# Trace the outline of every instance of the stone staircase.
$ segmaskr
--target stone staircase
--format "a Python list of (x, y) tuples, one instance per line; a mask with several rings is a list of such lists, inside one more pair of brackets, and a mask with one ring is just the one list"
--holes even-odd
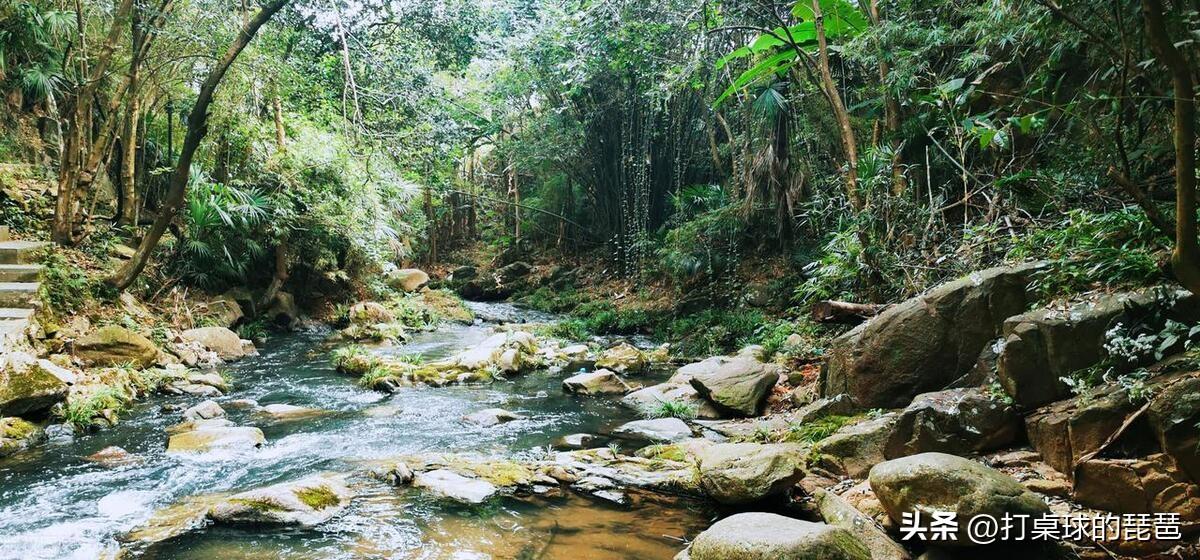
[(36, 306), (41, 270), (41, 266), (36, 261), (39, 250), (49, 244), (44, 242), (8, 240), (7, 228), (0, 228), (0, 350), (8, 350), (22, 337)]

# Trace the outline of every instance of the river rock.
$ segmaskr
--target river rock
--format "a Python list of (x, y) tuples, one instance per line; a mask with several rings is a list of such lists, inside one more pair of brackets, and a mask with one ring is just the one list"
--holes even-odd
[(716, 367), (691, 374), (690, 383), (702, 397), (711, 402), (720, 410), (737, 416), (756, 416), (760, 414), (773, 387), (778, 383), (781, 371), (780, 366), (761, 362), (750, 356), (741, 355), (719, 361)]
[(0, 357), (0, 415), (19, 415), (39, 413), (66, 399), (69, 391), (69, 385), (74, 382), (74, 373), (59, 367), (48, 360), (35, 358), (31, 355), (19, 352), (11, 352), (6, 356)]
[(196, 429), (175, 434), (170, 436), (167, 451), (171, 453), (178, 453), (222, 451), (245, 451), (260, 447), (266, 442), (265, 438), (261, 430), (255, 427), (227, 426), (201, 426)]
[(382, 323), (390, 323), (396, 320), (394, 314), (381, 304), (373, 301), (365, 301), (354, 304), (350, 309), (348, 313), (350, 322), (357, 325), (372, 325)]
[(180, 337), (186, 342), (196, 343), (208, 350), (216, 353), (219, 358), (226, 361), (233, 361), (254, 353), (254, 348), (252, 342), (248, 347), (244, 345), (243, 340), (233, 331), (224, 327), (213, 326), (185, 330)]
[(596, 438), (594, 435), (586, 433), (577, 433), (563, 436), (556, 441), (557, 447), (565, 449), (585, 449), (589, 447), (595, 442)]
[(692, 437), (692, 431), (685, 422), (676, 418), (658, 418), (660, 419), (639, 420), (626, 423), (614, 429), (612, 435), (620, 438), (651, 443), (671, 443), (681, 441)]
[(116, 467), (126, 465), (139, 463), (140, 459), (136, 456), (131, 454), (123, 448), (116, 446), (108, 446), (86, 457), (85, 460), (107, 467)]
[(152, 341), (138, 333), (117, 325), (108, 325), (98, 329), (74, 342), (73, 351), (74, 355), (87, 364), (99, 367), (121, 366), (131, 364), (140, 369), (149, 367), (158, 361), (159, 351)]
[(872, 560), (871, 551), (855, 536), (845, 529), (819, 523), (804, 521), (770, 513), (753, 512), (733, 515), (719, 521), (697, 536), (684, 556), (688, 560)]
[(30, 448), (46, 440), (47, 436), (43, 430), (36, 425), (17, 417), (0, 418), (0, 459)]
[(629, 393), (620, 401), (623, 405), (645, 415), (658, 415), (663, 404), (668, 402), (685, 405), (695, 412), (695, 418), (702, 419), (719, 419), (725, 416), (712, 403), (700, 396), (699, 392), (689, 384), (678, 385), (668, 382), (644, 388)]
[(301, 313), (293, 295), (287, 292), (278, 291), (273, 300), (264, 313), (265, 317), (277, 326), (287, 329), (294, 328), (299, 322)]
[(893, 412), (879, 417), (847, 425), (839, 429), (831, 436), (820, 441), (814, 445), (813, 452), (819, 457), (819, 465), (835, 473), (854, 478), (862, 478), (877, 464), (888, 459), (888, 447), (896, 430), (898, 415)]
[(499, 489), (494, 485), (484, 480), (466, 477), (447, 469), (438, 469), (419, 473), (413, 477), (412, 486), (423, 488), (437, 495), (467, 504), (479, 504), (486, 501), (497, 493)]
[(1071, 396), (1070, 390), (1061, 379), (1098, 363), (1108, 356), (1104, 346), (1107, 341), (1106, 333), (1117, 323), (1136, 321), (1150, 308), (1165, 307), (1164, 317), (1187, 324), (1194, 324), (1200, 317), (1200, 299), (1182, 290), (1165, 297), (1155, 292), (1111, 294), (1094, 301), (1079, 302), (1065, 309), (1059, 307), (1038, 309), (1014, 316), (1005, 321), (1003, 329), (1004, 338), (996, 361), (996, 373), (1001, 384), (1020, 406), (1036, 407)]
[(615, 373), (606, 369), (601, 369), (593, 372), (583, 373), (567, 378), (562, 382), (563, 390), (567, 393), (586, 396), (614, 394), (624, 394), (630, 391), (631, 387)]
[(408, 292), (414, 292), (425, 286), (429, 281), (429, 275), (420, 269), (412, 268), (390, 270), (386, 273), (384, 278), (389, 287), (399, 291)]
[(321, 474), (236, 494), (214, 505), (208, 512), (208, 517), (218, 524), (287, 525), (310, 527), (323, 523), (340, 513), (349, 505), (352, 495), (341, 477), (328, 474)]
[(221, 408), (219, 404), (212, 400), (207, 400), (185, 410), (183, 414), (184, 418), (190, 420), (205, 420), (224, 417), (226, 412)]
[(880, 463), (871, 469), (869, 479), (871, 487), (894, 523), (900, 524), (904, 512), (921, 512), (924, 522), (928, 523), (933, 511), (953, 512), (960, 521), (957, 534), (951, 540), (955, 545), (972, 545), (967, 533), (968, 522), (961, 522), (983, 514), (999, 519), (1006, 514), (1036, 516), (1050, 512), (1045, 502), (1010, 476), (972, 460), (942, 453), (924, 453)]
[(329, 413), (329, 411), (321, 409), (285, 404), (269, 404), (256, 409), (255, 413), (279, 421), (309, 419), (325, 415)]
[(983, 347), (999, 336), (1005, 319), (1025, 311), (1033, 299), (1028, 286), (1032, 273), (1041, 268), (1041, 264), (1031, 263), (1017, 266), (987, 269), (937, 287), (925, 294), (891, 307), (832, 342), (821, 378), (821, 395), (828, 396), (846, 393), (859, 405), (865, 408), (906, 406), (917, 394), (943, 389), (970, 370), (974, 365)]
[(976, 388), (956, 389), (921, 394), (899, 415), (887, 452), (887, 457), (898, 457), (931, 451), (959, 454), (995, 450), (1006, 446), (1018, 438), (1021, 432), (1021, 418), (1013, 406)]
[(220, 296), (209, 301), (205, 304), (206, 310), (205, 316), (217, 325), (232, 329), (245, 317), (245, 313), (241, 305), (235, 297), (230, 296), (231, 292), (227, 292), (227, 295)]
[(596, 361), (596, 367), (610, 370), (622, 374), (634, 374), (644, 372), (649, 362), (644, 352), (625, 342), (601, 352)]
[(804, 464), (805, 450), (799, 446), (790, 444), (723, 443), (707, 447), (698, 452), (700, 481), (701, 486), (708, 496), (722, 504), (745, 504), (784, 494), (805, 476)]
[(523, 418), (521, 415), (499, 408), (489, 408), (464, 416), (463, 420), (469, 423), (484, 427), (491, 427)]
[(907, 550), (895, 541), (870, 517), (859, 511), (851, 503), (834, 493), (823, 489), (818, 489), (813, 495), (823, 519), (829, 525), (845, 529), (854, 535), (870, 550), (872, 560), (908, 560), (912, 557)]

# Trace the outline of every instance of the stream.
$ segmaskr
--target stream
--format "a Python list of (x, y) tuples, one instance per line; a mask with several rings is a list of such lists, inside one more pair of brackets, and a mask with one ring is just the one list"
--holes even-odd
[[(273, 336), (255, 356), (223, 368), (234, 388), (218, 400), (234, 423), (261, 427), (269, 443), (251, 455), (167, 455), (165, 428), (180, 421), (179, 412), (162, 412), (163, 404), (195, 405), (199, 397), (152, 397), (137, 404), (115, 428), (77, 437), (61, 436), (32, 451), (0, 461), (0, 559), (61, 558), (95, 559), (118, 550), (117, 537), (144, 522), (157, 510), (194, 495), (242, 491), (326, 471), (360, 472), (367, 461), (414, 453), (457, 452), (507, 457), (548, 452), (548, 445), (562, 435), (580, 432), (598, 433), (636, 417), (613, 398), (572, 398), (561, 391), (562, 374), (538, 371), (488, 385), (403, 388), (392, 396), (359, 387), (351, 377), (336, 373), (328, 359), (327, 330)], [(683, 547), (681, 539), (692, 537), (707, 526), (711, 513), (699, 505), (667, 499), (639, 499), (630, 507), (619, 507), (573, 495), (539, 502), (500, 497), (482, 506), (466, 507), (435, 500), (416, 490), (364, 483), (348, 512), (314, 529), (216, 528), (195, 531), (136, 552), (135, 557), (156, 559), (347, 558), (475, 559), (494, 558), (632, 560), (670, 559)], [(383, 353), (419, 354), (430, 360), (449, 356), (488, 337), (495, 322), (470, 325), (446, 324), (433, 331), (416, 333), (408, 343), (376, 350)], [(329, 410), (320, 417), (278, 422), (229, 405), (232, 400), (250, 398), (262, 405), (281, 403)], [(545, 320), (549, 317), (504, 304), (470, 304), (478, 315), (492, 321)], [(494, 406), (522, 414), (525, 418), (487, 429), (462, 423), (461, 416)], [(137, 457), (134, 463), (113, 467), (87, 461), (86, 457), (108, 446), (120, 446)]]

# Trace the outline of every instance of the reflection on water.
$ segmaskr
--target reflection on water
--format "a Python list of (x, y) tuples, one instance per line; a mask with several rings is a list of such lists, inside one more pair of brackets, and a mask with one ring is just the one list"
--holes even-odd
[[(568, 432), (599, 432), (632, 416), (610, 399), (575, 399), (561, 394), (561, 375), (538, 372), (485, 386), (411, 387), (390, 396), (363, 389), (331, 368), (321, 341), (327, 333), (311, 332), (278, 337), (262, 348), (262, 355), (227, 368), (235, 388), (218, 402), (254, 397), (262, 404), (282, 403), (324, 409), (331, 413), (302, 421), (272, 422), (245, 409), (225, 408), (235, 423), (262, 427), (269, 444), (247, 456), (172, 457), (165, 454), (165, 427), (180, 420), (178, 414), (158, 411), (163, 403), (194, 403), (195, 398), (169, 397), (142, 402), (117, 428), (77, 438), (55, 440), (44, 447), (0, 463), (0, 558), (95, 558), (118, 547), (114, 537), (144, 522), (155, 510), (194, 496), (238, 491), (301, 477), (319, 471), (356, 471), (362, 460), (425, 452), (462, 452), (507, 455), (539, 449)], [(682, 547), (676, 539), (691, 537), (703, 528), (707, 513), (676, 504), (657, 504), (644, 495), (632, 509), (611, 508), (577, 497), (530, 503), (509, 497), (479, 508), (447, 507), (411, 490), (397, 490), (364, 479), (355, 481), (362, 493), (345, 515), (314, 530), (254, 530), (210, 529), (165, 542), (140, 553), (144, 558), (396, 558), (453, 559), (491, 558), (592, 559), (670, 558)], [(450, 325), (433, 332), (417, 334), (409, 343), (379, 351), (421, 354), (431, 359), (448, 356), (487, 337), (490, 325)], [(488, 407), (504, 407), (526, 417), (494, 428), (464, 425), (461, 416)], [(83, 458), (110, 445), (122, 446), (142, 461), (110, 468)], [(491, 304), (488, 314), (521, 317), (512, 306)]]

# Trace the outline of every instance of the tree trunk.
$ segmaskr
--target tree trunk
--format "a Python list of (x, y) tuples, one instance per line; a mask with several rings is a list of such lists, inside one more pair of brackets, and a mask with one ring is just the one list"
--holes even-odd
[(140, 53), (142, 40), (140, 6), (134, 6), (131, 18), (131, 57), (128, 78), (129, 86), (127, 90), (126, 118), (123, 136), (121, 169), (122, 173), (122, 189), (119, 195), (119, 212), (118, 223), (127, 226), (136, 226), (137, 218), (138, 200), (136, 186), (136, 163), (138, 123), (141, 109), (140, 104), (139, 87)]
[(272, 100), (274, 121), (276, 134), (277, 152), (282, 153), (286, 146), (286, 137), (282, 113), (281, 100), (279, 95), (274, 95)]
[(163, 207), (133, 256), (108, 282), (120, 289), (125, 289), (133, 283), (148, 263), (151, 254), (184, 202), (192, 160), (199, 145), (207, 133), (208, 110), (215, 91), (229, 68), (263, 25), (291, 0), (271, 0), (252, 18), (246, 22), (226, 52), (209, 73), (202, 85), (188, 120), (188, 128), (178, 161), (172, 175)]
[[(907, 189), (907, 182), (903, 173), (901, 153), (903, 145), (902, 141), (898, 136), (900, 106), (896, 98), (887, 88), (887, 80), (890, 73), (890, 66), (883, 58), (886, 52), (881, 43), (877, 52), (880, 57), (878, 68), (881, 92), (884, 102), (884, 134), (892, 151), (892, 191), (894, 195), (899, 196)], [(877, 0), (870, 0), (868, 6), (868, 12), (873, 25), (879, 26), (882, 22)]]
[(1197, 239), (1196, 210), (1196, 160), (1195, 153), (1196, 131), (1196, 114), (1194, 84), (1188, 62), (1184, 55), (1176, 46), (1169, 34), (1164, 20), (1161, 0), (1142, 0), (1142, 8), (1149, 42), (1157, 58), (1170, 72), (1173, 84), (1174, 104), (1174, 130), (1176, 193), (1176, 242), (1172, 257), (1173, 272), (1182, 285), (1194, 294), (1200, 294), (1200, 246)]
[[(124, 31), (122, 23), (132, 8), (133, 0), (122, 0), (115, 11), (112, 24), (102, 46), (95, 57), (96, 63), (89, 71), (80, 73), (86, 80), (76, 92), (75, 109), (59, 175), (54, 221), (52, 227), (52, 240), (62, 245), (70, 245), (74, 243), (73, 231), (74, 225), (76, 184), (80, 171), (81, 158), (85, 143), (85, 123), (89, 121), (94, 94), (111, 63), (114, 50)], [(85, 41), (85, 28), (80, 0), (75, 1), (77, 15), (78, 37), (77, 49), (82, 60)], [(85, 64), (81, 62), (82, 71)]]
[(818, 63), (822, 84), (828, 98), (838, 126), (839, 134), (847, 162), (846, 194), (854, 210), (862, 210), (864, 204), (858, 191), (858, 153), (855, 135), (847, 111), (832, 75), (822, 14), (819, 0), (812, 0), (814, 23), (818, 44)]

